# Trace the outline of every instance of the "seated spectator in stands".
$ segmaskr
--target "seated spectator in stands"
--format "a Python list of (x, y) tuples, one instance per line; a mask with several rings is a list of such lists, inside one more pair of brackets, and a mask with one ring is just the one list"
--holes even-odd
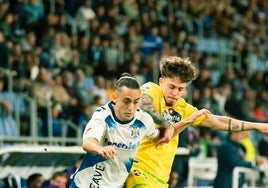
[(95, 110), (101, 106), (102, 106), (102, 100), (100, 95), (95, 95), (93, 98), (93, 100), (91, 105), (91, 109), (92, 115), (95, 111)]
[(101, 98), (101, 103), (102, 105), (108, 102), (109, 102), (109, 97), (105, 87), (106, 84), (105, 77), (101, 75), (97, 75), (95, 79), (95, 83), (91, 90), (89, 94), (92, 96), (97, 96), (98, 94)]
[[(214, 184), (215, 188), (228, 188), (232, 187), (232, 174), (235, 167), (242, 167), (253, 168), (255, 162), (256, 165), (260, 165), (266, 162), (267, 160), (265, 157), (257, 156), (254, 162), (254, 163), (250, 162), (244, 160), (244, 153), (240, 143), (244, 136), (245, 136), (243, 132), (230, 132), (226, 140), (223, 144), (218, 147), (217, 151), (218, 169)], [(239, 180), (239, 187), (240, 187), (245, 183), (243, 178), (242, 176)]]
[(263, 136), (259, 142), (258, 145), (258, 150), (260, 155), (265, 156), (268, 158), (268, 137), (267, 135), (263, 135)]
[(28, 2), (27, 0), (23, 7), (23, 17), (25, 20), (25, 24), (28, 25), (32, 24), (36, 24), (43, 19), (44, 15), (45, 15), (43, 2), (39, 0), (29, 0)]
[(44, 67), (40, 67), (40, 70), (37, 79), (33, 82), (29, 92), (32, 97), (36, 99), (37, 104), (38, 116), (40, 118), (41, 122), (42, 131), (39, 135), (46, 136), (48, 135), (48, 126), (47, 128), (48, 121), (47, 116), (48, 118), (48, 113), (47, 108), (48, 110), (48, 105), (52, 98), (52, 89), (51, 74), (48, 69), (47, 69)]
[(71, 178), (70, 180), (71, 174), (72, 176), (79, 167), (80, 167), (82, 160), (84, 156), (83, 154), (79, 156), (73, 165), (64, 170), (64, 172), (66, 172), (68, 177), (69, 177), (67, 185), (68, 188), (70, 185)]
[(52, 97), (53, 101), (54, 101), (60, 104), (63, 108), (73, 103), (74, 104), (78, 103), (76, 99), (71, 97), (66, 89), (63, 85), (62, 76), (61, 74), (56, 74), (55, 76), (54, 74), (52, 85)]
[(91, 20), (96, 17), (96, 15), (94, 11), (91, 7), (91, 1), (89, 0), (84, 0), (83, 3), (78, 9), (75, 14), (75, 20), (77, 23), (78, 27), (78, 31), (80, 35), (85, 35), (87, 30), (88, 31), (89, 31), (90, 25), (90, 20)]
[(73, 89), (75, 93), (75, 95), (77, 99), (79, 104), (90, 104), (90, 103), (92, 99), (88, 94), (89, 93), (91, 88), (93, 87), (94, 83), (93, 77), (92, 79), (88, 78), (85, 77), (85, 73), (83, 69), (81, 68), (77, 68), (74, 74), (74, 76)]
[(30, 175), (27, 179), (27, 185), (28, 187), (26, 188), (41, 188), (41, 187), (44, 182), (44, 178), (42, 174), (38, 173), (34, 173)]
[(7, 42), (4, 35), (3, 31), (0, 30), (0, 68), (3, 69), (3, 68), (5, 69), (9, 69), (10, 67), (9, 57), (10, 55), (10, 50), (7, 44)]
[(71, 46), (71, 38), (64, 32), (57, 32), (55, 35), (52, 47), (51, 48), (51, 56), (53, 59), (57, 68), (61, 69), (59, 70), (64, 70), (68, 69), (69, 65), (72, 63), (74, 55)]
[(0, 135), (3, 136), (17, 136), (19, 135), (19, 131), (15, 121), (13, 117), (12, 118), (12, 113), (13, 111), (11, 103), (9, 102), (10, 100), (8, 93), (8, 92), (3, 91), (5, 83), (6, 82), (2, 79), (4, 78), (0, 78)]
[(52, 177), (48, 180), (47, 180), (42, 184), (41, 188), (66, 188), (68, 180), (68, 177), (66, 173), (67, 172), (57, 171), (53, 173)]
[(63, 126), (60, 120), (60, 114), (62, 110), (62, 108), (60, 104), (56, 103), (55, 103), (53, 104), (52, 105), (52, 132), (53, 136), (62, 136), (62, 126)]
[(0, 188), (18, 188), (23, 187), (23, 188), (27, 185), (27, 181), (19, 175), (14, 174), (10, 173), (8, 174), (4, 177), (0, 183)]
[(87, 123), (90, 119), (92, 114), (91, 106), (90, 105), (82, 104), (81, 106), (80, 104), (79, 112), (75, 120), (75, 123), (81, 128), (82, 132), (83, 132), (85, 128)]
[(74, 114), (75, 110), (76, 112), (78, 100), (76, 97), (71, 96), (66, 87), (64, 87), (63, 82), (63, 78), (62, 74), (56, 74), (53, 79), (52, 90), (52, 100), (60, 105), (61, 105), (62, 109), (60, 116), (62, 118), (66, 118), (73, 119), (72, 116), (76, 116)]
[[(101, 43), (101, 39), (99, 35), (93, 35), (90, 41), (88, 52), (88, 57), (90, 64), (91, 62), (90, 66), (92, 66), (94, 73), (95, 74), (99, 74), (103, 72), (101, 60), (102, 50), (103, 52), (103, 47)], [(88, 70), (85, 68), (84, 66), (84, 70)], [(82, 65), (83, 67), (83, 64)]]
[[(258, 147), (259, 155), (261, 155), (267, 158), (268, 160), (268, 137), (267, 135), (263, 135), (258, 144)], [(268, 178), (268, 167), (267, 169), (268, 163), (267, 163), (262, 166), (263, 168), (263, 180), (261, 181), (266, 181), (267, 184)]]
[(256, 156), (256, 149), (252, 141), (250, 136), (250, 132), (248, 131), (244, 131), (246, 132), (241, 133), (243, 138), (242, 138), (240, 142), (245, 151), (245, 153), (244, 157), (245, 161), (247, 161), (251, 162), (255, 160)]
[(27, 89), (31, 84), (30, 76), (27, 74), (29, 71), (28, 67), (25, 60), (25, 54), (23, 53), (21, 45), (19, 43), (15, 43), (13, 49), (12, 47), (11, 55), (10, 60), (11, 58), (11, 70), (16, 72), (13, 79), (13, 91), (18, 92), (23, 92), (27, 90)]

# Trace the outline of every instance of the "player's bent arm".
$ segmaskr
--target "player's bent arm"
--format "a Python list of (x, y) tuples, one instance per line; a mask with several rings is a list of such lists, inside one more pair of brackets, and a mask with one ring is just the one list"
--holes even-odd
[(256, 130), (262, 133), (267, 134), (268, 134), (268, 123), (264, 123), (252, 122), (240, 120), (226, 116), (219, 116), (212, 114), (210, 114), (199, 124), (206, 127), (208, 127), (219, 130), (232, 131), (243, 131)]
[(187, 126), (195, 122), (200, 116), (205, 115), (206, 117), (210, 114), (212, 113), (209, 110), (205, 109), (201, 109), (194, 113), (190, 116), (185, 119), (182, 120), (174, 124), (173, 123), (174, 130), (175, 128), (174, 135), (178, 134), (184, 130)]
[(150, 114), (153, 119), (155, 124), (159, 124), (161, 126), (165, 127), (169, 127), (170, 125), (170, 124), (164, 117), (159, 114), (155, 108), (153, 103), (153, 99), (148, 95), (143, 93), (141, 96), (141, 104), (140, 108), (149, 114)]
[(102, 146), (98, 141), (96, 138), (91, 137), (87, 139), (82, 143), (82, 146), (83, 150), (100, 155), (103, 157), (111, 159), (114, 159), (117, 153), (116, 152), (115, 148), (111, 146)]
[(173, 123), (174, 131), (174, 135), (172, 136), (175, 136), (182, 132), (188, 125), (190, 125), (187, 120), (182, 120), (178, 122), (174, 124)]

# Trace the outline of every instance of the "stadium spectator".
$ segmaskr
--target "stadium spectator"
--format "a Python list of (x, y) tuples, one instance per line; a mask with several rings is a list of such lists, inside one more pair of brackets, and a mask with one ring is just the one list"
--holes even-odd
[(85, 154), (81, 155), (77, 158), (77, 159), (74, 164), (68, 167), (63, 171), (66, 172), (66, 173), (68, 177), (68, 182), (66, 187), (70, 188), (69, 187), (71, 182), (71, 178), (70, 180), (71, 177), (81, 165), (84, 155)]
[[(15, 105), (12, 105), (14, 100), (14, 99), (10, 98), (12, 97), (12, 95), (8, 95), (11, 94), (6, 90), (5, 89), (6, 82), (4, 78), (0, 78), (0, 135), (5, 136), (14, 136), (16, 137), (20, 135), (20, 130), (18, 130), (17, 124), (15, 120), (12, 115), (15, 111)], [(16, 96), (14, 95), (13, 95), (14, 98)]]
[(55, 75), (54, 74), (52, 85), (52, 102), (61, 106), (61, 111), (58, 118), (63, 119), (61, 118), (65, 119), (67, 117), (70, 119), (74, 119), (75, 115), (77, 114), (73, 113), (76, 111), (78, 103), (78, 99), (75, 97), (71, 96), (63, 85), (63, 73), (59, 73)]
[[(103, 72), (103, 68), (101, 60), (102, 50), (103, 52), (103, 47), (101, 43), (101, 40), (99, 35), (93, 35), (91, 38), (89, 47), (88, 52), (88, 56), (90, 64), (89, 66), (91, 65), (93, 69), (95, 75), (97, 75)], [(81, 66), (83, 67), (83, 63)]]
[(23, 187), (27, 186), (27, 180), (22, 177), (21, 176), (16, 174), (17, 173), (11, 173), (7, 174), (3, 179), (2, 177), (2, 183), (0, 183), (0, 186), (4, 186), (2, 187), (0, 188), (14, 188)]
[(3, 69), (10, 69), (10, 63), (9, 58), (10, 54), (10, 50), (7, 44), (7, 42), (4, 35), (3, 31), (0, 30), (0, 68)]
[(102, 97), (101, 98), (101, 103), (102, 105), (108, 102), (109, 101), (109, 97), (105, 87), (105, 77), (101, 75), (97, 75), (99, 76), (96, 76), (95, 80), (94, 85), (90, 91), (89, 93), (91, 97), (98, 96)]
[(48, 135), (48, 110), (49, 104), (52, 100), (52, 82), (51, 73), (44, 67), (40, 67), (40, 71), (39, 71), (37, 79), (34, 81), (29, 89), (30, 96), (36, 99), (37, 103), (38, 117), (40, 118), (41, 122), (41, 130), (39, 131), (39, 135), (46, 136)]
[(74, 77), (73, 88), (75, 96), (78, 102), (78, 105), (85, 104), (90, 104), (92, 99), (92, 97), (88, 95), (93, 87), (95, 83), (94, 84), (94, 79), (91, 77), (87, 77), (85, 76), (85, 72), (86, 70), (81, 68), (77, 68), (74, 73)]
[(80, 40), (78, 39), (79, 46), (77, 47), (79, 55), (79, 68), (83, 69), (84, 72), (86, 77), (91, 77), (94, 73), (94, 71), (93, 64), (89, 58), (89, 49), (91, 48), (90, 43), (90, 39), (86, 37), (81, 37)]
[(104, 73), (105, 77), (110, 78), (118, 75), (118, 67), (122, 66), (124, 58), (123, 55), (123, 47), (120, 42), (120, 40), (117, 35), (111, 34), (105, 37), (107, 38), (104, 42), (106, 43), (102, 50), (102, 53), (101, 60), (104, 64), (102, 68), (104, 71)]
[[(58, 103), (64, 108), (69, 108), (67, 107), (71, 104), (75, 104), (77, 103), (76, 99), (74, 99), (71, 97), (65, 88), (66, 87), (63, 87), (62, 75), (60, 73), (53, 76), (52, 85), (52, 100), (57, 103)], [(72, 101), (74, 100), (74, 102)]]
[[(228, 188), (232, 187), (232, 177), (233, 169), (240, 166), (243, 167), (253, 168), (255, 164), (251, 162), (253, 161), (246, 161), (244, 157), (244, 153), (240, 144), (241, 140), (246, 135), (242, 132), (231, 132), (233, 133), (229, 133), (227, 140), (218, 147), (217, 154), (218, 168), (217, 173), (214, 184), (215, 188)], [(255, 158), (256, 165), (260, 165), (266, 162), (267, 158), (260, 156), (259, 156)], [(240, 187), (246, 182), (242, 179), (243, 178), (239, 179), (239, 187)], [(231, 153), (233, 155), (226, 155), (227, 153)]]
[(91, 107), (91, 111), (92, 113), (91, 116), (96, 110), (97, 109), (104, 104), (102, 104), (101, 96), (99, 95), (95, 95), (93, 98), (92, 104), (90, 105)]
[(45, 14), (44, 5), (42, 1), (38, 0), (31, 0), (24, 2), (22, 9), (22, 17), (21, 19), (25, 22), (23, 22), (27, 28), (28, 29), (33, 29), (37, 32), (39, 29), (40, 24), (45, 16)]
[(90, 105), (83, 104), (79, 106), (79, 111), (77, 116), (74, 121), (74, 123), (80, 127), (82, 131), (83, 132), (85, 128), (87, 123), (91, 118), (92, 114), (92, 110)]
[(30, 175), (29, 175), (27, 179), (27, 187), (22, 187), (25, 188), (41, 188), (41, 187), (45, 180), (44, 179), (43, 175), (39, 173), (34, 173)]
[(254, 146), (256, 145), (254, 145), (252, 140), (251, 137), (250, 131), (246, 131), (242, 133), (241, 133), (243, 138), (241, 139), (240, 143), (241, 145), (244, 149), (244, 160), (247, 161), (254, 162), (256, 158), (257, 152), (257, 147)]
[(55, 172), (54, 172), (50, 179), (45, 181), (42, 185), (41, 188), (67, 188), (68, 177), (66, 173), (66, 172), (61, 171), (57, 171)]
[(83, 1), (82, 5), (79, 6), (76, 12), (74, 17), (76, 22), (77, 22), (78, 28), (78, 35), (80, 36), (84, 36), (89, 37), (90, 35), (89, 31), (90, 29), (90, 22), (96, 15), (94, 11), (91, 7), (91, 1), (89, 0), (83, 0)]
[(12, 66), (11, 70), (15, 72), (13, 83), (13, 91), (18, 93), (25, 92), (27, 91), (31, 84), (31, 80), (29, 74), (28, 76), (29, 71), (28, 66), (26, 63), (25, 58), (26, 56), (22, 51), (21, 45), (18, 43), (14, 43), (14, 46), (11, 52), (10, 58), (11, 62), (11, 66)]
[(57, 103), (53, 103), (51, 107), (52, 124), (52, 135), (55, 136), (62, 136), (63, 128), (64, 124), (60, 121), (61, 117), (60, 115), (62, 111), (62, 107), (61, 105)]
[(73, 62), (74, 55), (72, 50), (71, 47), (71, 40), (69, 36), (64, 32), (57, 32), (54, 38), (53, 45), (51, 49), (51, 54), (55, 63), (56, 67), (63, 71), (69, 68)]

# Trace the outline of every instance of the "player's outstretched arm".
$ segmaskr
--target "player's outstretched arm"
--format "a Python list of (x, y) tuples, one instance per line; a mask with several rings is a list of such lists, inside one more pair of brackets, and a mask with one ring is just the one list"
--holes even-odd
[(212, 114), (209, 114), (201, 123), (201, 125), (204, 126), (219, 130), (230, 131), (243, 131), (256, 130), (260, 132), (268, 135), (268, 123), (264, 123), (254, 122), (245, 121), (233, 118), (226, 116), (220, 116)]

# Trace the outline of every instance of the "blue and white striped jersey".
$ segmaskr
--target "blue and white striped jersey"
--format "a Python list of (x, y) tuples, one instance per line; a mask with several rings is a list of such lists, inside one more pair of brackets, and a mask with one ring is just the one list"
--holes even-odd
[(135, 154), (141, 140), (145, 137), (157, 138), (159, 131), (155, 127), (153, 120), (150, 115), (143, 111), (138, 109), (135, 114), (133, 119), (127, 122), (123, 122), (116, 118), (113, 109), (113, 103), (109, 102), (104, 106), (98, 108), (94, 113), (91, 119), (86, 126), (83, 136), (83, 141), (91, 137), (95, 138), (104, 146), (110, 145), (116, 148), (117, 152), (117, 156), (114, 160), (106, 159), (97, 154), (87, 153), (84, 158), (80, 167), (72, 177), (72, 183), (71, 187), (88, 188), (88, 187), (93, 188), (118, 188), (123, 186), (124, 182), (127, 177), (132, 166)]

